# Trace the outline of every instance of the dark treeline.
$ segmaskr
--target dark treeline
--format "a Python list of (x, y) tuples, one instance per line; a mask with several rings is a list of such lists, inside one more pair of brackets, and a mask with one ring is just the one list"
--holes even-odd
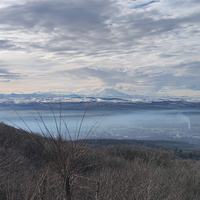
[[(108, 200), (119, 200), (123, 199), (130, 200), (141, 200), (145, 199), (152, 200), (160, 200), (169, 199), (173, 200), (200, 199), (200, 170), (199, 151), (180, 148), (181, 146), (175, 147), (175, 142), (172, 150), (167, 150), (147, 147), (144, 143), (140, 143), (131, 144), (127, 141), (101, 140), (79, 140), (75, 142), (71, 140), (66, 141), (59, 134), (57, 138), (43, 136), (31, 133), (0, 123), (0, 199), (11, 200), (25, 199), (40, 200), (54, 200), (58, 199), (79, 200)], [(163, 142), (160, 141), (155, 147), (160, 147)], [(166, 144), (170, 147), (170, 142)]]

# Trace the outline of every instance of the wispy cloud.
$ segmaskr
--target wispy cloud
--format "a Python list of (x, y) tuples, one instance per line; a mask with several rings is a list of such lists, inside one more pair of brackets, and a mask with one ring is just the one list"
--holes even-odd
[(16, 73), (9, 72), (8, 70), (1, 68), (1, 64), (0, 66), (0, 82), (8, 82), (13, 79), (20, 79), (21, 78), (20, 74)]
[[(126, 84), (130, 85), (130, 89), (133, 85), (134, 87), (139, 85), (137, 92), (140, 92), (140, 87), (144, 87), (153, 89), (158, 92), (162, 87), (167, 86), (174, 87), (174, 89), (178, 87), (182, 87), (195, 90), (199, 90), (200, 62), (196, 62), (192, 63), (183, 64), (176, 66), (168, 66), (168, 70), (162, 71), (159, 67), (151, 66), (146, 67), (142, 69), (139, 68), (135, 70), (129, 70), (125, 72), (123, 68), (113, 69), (102, 69), (82, 68), (64, 71), (60, 72), (64, 77), (67, 74), (71, 76), (75, 79), (83, 79), (96, 78), (106, 85), (117, 87), (115, 86), (122, 84)], [(184, 74), (182, 73), (184, 70)]]
[[(90, 83), (91, 78), (98, 80), (96, 84), (105, 87), (111, 87), (125, 89), (128, 91), (140, 91), (145, 88), (148, 93), (156, 94), (164, 87), (169, 87), (173, 90), (181, 87), (186, 88), (191, 91), (191, 95), (198, 94), (200, 84), (198, 80), (199, 76), (200, 32), (200, 7), (198, 1), (185, 1), (181, 0), (169, 1), (162, 1), (138, 0), (134, 1), (126, 0), (83, 0), (66, 1), (60, 0), (54, 1), (50, 0), (34, 1), (30, 0), (24, 1), (13, 1), (8, 5), (6, 3), (0, 9), (0, 58), (3, 64), (7, 65), (6, 69), (17, 74), (28, 75), (22, 79), (32, 82), (34, 76), (43, 76), (45, 79), (38, 79), (45, 91), (49, 89), (50, 85), (55, 81), (55, 90), (62, 88), (62, 77), (67, 74), (71, 76), (66, 78), (69, 82), (66, 93), (74, 89), (71, 85), (71, 81), (80, 80), (84, 80), (86, 89), (94, 87)], [(77, 83), (76, 88), (83, 87)], [(40, 70), (45, 68), (45, 74)], [(183, 89), (179, 95), (184, 95)], [(20, 84), (21, 79), (16, 81)], [(51, 77), (55, 72), (55, 77)]]

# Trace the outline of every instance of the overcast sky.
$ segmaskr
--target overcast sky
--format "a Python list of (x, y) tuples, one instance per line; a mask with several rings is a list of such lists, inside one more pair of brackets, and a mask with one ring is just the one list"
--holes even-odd
[(62, 0), (0, 0), (0, 93), (25, 93), (42, 92), (91, 93), (96, 89), (112, 88), (128, 94), (190, 96), (200, 96), (200, 0), (157, 0), (153, 1), (147, 0)]

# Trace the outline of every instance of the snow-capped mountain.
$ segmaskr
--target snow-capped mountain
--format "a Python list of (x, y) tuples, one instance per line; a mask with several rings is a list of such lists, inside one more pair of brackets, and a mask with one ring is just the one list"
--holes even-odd
[[(74, 103), (82, 102), (86, 102), (90, 101), (97, 102), (104, 102), (111, 103), (115, 102), (122, 103), (122, 102), (127, 103), (127, 102), (132, 103), (137, 103), (152, 104), (166, 106), (170, 101), (170, 107), (172, 103), (176, 108), (177, 104), (180, 108), (180, 105), (184, 104), (186, 107), (188, 103), (192, 104), (190, 103), (200, 102), (200, 99), (191, 98), (187, 97), (179, 97), (181, 98), (173, 97), (154, 97), (139, 95), (129, 95), (114, 89), (109, 88), (98, 91), (91, 95), (80, 94), (82, 95), (71, 93), (73, 94), (65, 94), (43, 93), (21, 94), (15, 94), (15, 93), (4, 95), (6, 94), (0, 94), (0, 105), (4, 106), (5, 105), (12, 105), (19, 104), (17, 105), (25, 104), (29, 104), (36, 103), (43, 104), (46, 102), (52, 102), (57, 103), (61, 101), (62, 103), (67, 102), (65, 103), (76, 102)], [(185, 103), (180, 103), (183, 102)]]

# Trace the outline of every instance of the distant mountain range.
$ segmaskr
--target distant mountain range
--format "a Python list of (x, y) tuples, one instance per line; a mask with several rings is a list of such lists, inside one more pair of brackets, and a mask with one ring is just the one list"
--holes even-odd
[(83, 97), (86, 95), (81, 95), (81, 96), (77, 94), (62, 94), (46, 93), (36, 93), (24, 94), (20, 94), (12, 93), (10, 94), (0, 94), (0, 98), (50, 98), (63, 97), (67, 97), (78, 98)]
[(200, 108), (200, 99), (185, 97), (178, 98), (174, 97), (160, 97), (155, 98), (147, 96), (137, 95), (129, 95), (118, 91), (113, 89), (105, 89), (96, 92), (92, 95), (66, 94), (41, 93), (23, 94), (14, 94), (16, 93), (8, 94), (0, 94), (0, 104), (1, 108), (4, 108), (12, 106), (24, 107), (25, 108), (32, 107), (33, 105), (40, 108), (48, 107), (50, 102), (56, 107), (61, 101), (63, 108), (70, 109), (85, 109), (90, 101), (90, 108), (95, 109), (126, 109), (131, 110), (129, 109), (148, 108), (161, 108), (165, 109), (184, 108)]
[[(79, 98), (89, 97), (96, 98), (112, 98), (131, 99), (155, 99), (155, 97), (146, 96), (142, 95), (129, 95), (114, 89), (108, 88), (109, 89), (105, 89), (98, 91), (97, 91), (93, 94), (88, 95), (82, 94), (74, 94), (76, 93), (70, 94), (64, 94), (46, 93), (40, 93), (22, 94), (18, 94), (14, 93), (10, 94), (0, 94), (0, 97), (1, 99), (6, 98), (53, 98), (60, 97)], [(164, 99), (168, 99), (170, 98), (177, 99), (176, 97), (168, 97), (164, 96), (166, 97), (156, 97), (156, 99), (160, 99), (160, 98)], [(190, 99), (192, 98), (186, 97), (179, 97), (178, 99)]]
[[(106, 98), (133, 98), (133, 96), (131, 95), (126, 94), (118, 91), (114, 89), (105, 89), (98, 92), (94, 92), (96, 93), (88, 95), (82, 94), (63, 94), (45, 93), (40, 93), (22, 94), (18, 94), (14, 93), (10, 94), (0, 94), (0, 98), (51, 98), (62, 97), (77, 98), (90, 97), (99, 98), (97, 97)], [(140, 97), (142, 97), (141, 95)]]
[(10, 94), (0, 94), (0, 98), (48, 98), (65, 97), (79, 98), (86, 97), (93, 97), (114, 98), (133, 98), (133, 96), (131, 95), (126, 94), (118, 91), (114, 89), (105, 89), (98, 92), (94, 92), (96, 93), (88, 95), (82, 94), (64, 94), (46, 93), (40, 93), (22, 94), (18, 94), (14, 93)]

